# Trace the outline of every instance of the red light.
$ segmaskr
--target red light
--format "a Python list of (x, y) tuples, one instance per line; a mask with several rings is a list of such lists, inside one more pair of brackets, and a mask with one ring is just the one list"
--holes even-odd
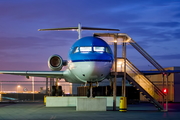
[(167, 89), (165, 87), (163, 90), (163, 93), (167, 93)]

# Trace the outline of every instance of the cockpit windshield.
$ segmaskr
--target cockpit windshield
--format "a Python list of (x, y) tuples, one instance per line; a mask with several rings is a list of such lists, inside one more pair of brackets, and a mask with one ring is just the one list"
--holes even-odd
[(88, 52), (92, 51), (92, 47), (80, 47), (80, 52)]
[(105, 51), (105, 47), (93, 47), (93, 50), (96, 52), (104, 52)]
[(76, 53), (80, 52), (84, 53), (85, 51), (85, 53), (89, 52), (93, 52), (102, 53), (102, 52), (111, 53), (108, 47), (96, 46), (91, 47), (85, 46), (83, 47), (78, 47), (74, 48), (74, 52), (72, 53)]
[(80, 52), (79, 51), (79, 47), (77, 47), (74, 49), (74, 53)]

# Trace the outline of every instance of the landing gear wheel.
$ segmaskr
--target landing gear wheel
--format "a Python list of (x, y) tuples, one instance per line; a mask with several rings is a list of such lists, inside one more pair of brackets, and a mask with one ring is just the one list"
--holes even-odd
[(52, 86), (51, 96), (55, 96), (56, 94), (56, 86)]
[(90, 95), (90, 89), (87, 89), (87, 96), (89, 99)]
[(63, 94), (62, 90), (62, 86), (58, 86), (58, 88), (57, 92), (58, 96), (62, 96)]
[(96, 94), (96, 89), (93, 89), (92, 93), (92, 97), (95, 98)]

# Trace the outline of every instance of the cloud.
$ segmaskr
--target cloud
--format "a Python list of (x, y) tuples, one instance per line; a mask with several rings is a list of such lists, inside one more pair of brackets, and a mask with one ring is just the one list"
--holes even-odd
[(157, 55), (153, 55), (154, 58), (160, 60), (172, 60), (177, 59), (175, 60), (180, 60), (180, 54), (179, 53), (177, 54), (171, 54)]
[[(99, 1), (95, 0), (88, 1), (82, 0), (74, 1), (76, 0), (58, 0), (60, 1), (54, 0), (25, 0), (27, 1), (21, 0), (15, 1), (12, 0), (8, 1), (0, 1), (0, 9), (1, 7), (0, 16), (1, 16), (0, 23), (0, 50), (1, 56), (3, 56), (11, 51), (15, 50), (16, 55), (11, 58), (19, 57), (23, 54), (22, 51), (28, 52), (28, 55), (33, 55), (40, 59), (40, 55), (38, 56), (36, 51), (41, 49), (41, 55), (46, 54), (49, 49), (60, 52), (64, 51), (64, 47), (69, 48), (77, 38), (77, 33), (69, 31), (62, 32), (58, 31), (46, 31), (38, 32), (37, 29), (42, 28), (70, 27), (77, 26), (77, 23), (81, 22), (83, 26), (97, 27), (112, 28), (116, 28), (120, 29), (122, 33), (126, 33), (130, 36), (141, 46), (151, 54), (154, 55), (161, 55), (165, 50), (169, 51), (165, 54), (168, 54), (176, 49), (174, 49), (179, 47), (178, 41), (180, 36), (179, 32), (180, 28), (179, 19), (180, 21), (180, 16), (179, 9), (180, 11), (179, 1), (175, 0), (152, 1), (136, 0), (118, 0), (114, 1), (110, 0)], [(83, 31), (82, 34), (84, 36), (93, 34), (93, 32), (105, 32), (103, 31)], [(173, 42), (173, 49), (168, 45), (172, 45)], [(18, 51), (22, 54), (17, 55)], [(60, 49), (54, 49), (58, 47)]]
[(180, 22), (160, 22), (153, 24), (158, 27), (164, 27), (162, 28), (167, 27), (171, 27), (169, 28), (174, 27), (179, 27), (180, 26)]
[(177, 12), (176, 15), (175, 13), (173, 17), (178, 18), (180, 18), (180, 12)]
[(24, 61), (32, 63), (33, 62), (47, 62), (47, 59), (52, 55), (56, 53), (57, 54), (61, 55), (63, 58), (67, 59), (67, 58), (65, 54), (67, 54), (70, 47), (72, 43), (72, 41), (67, 38), (60, 39), (55, 37), (48, 36), (46, 37), (5, 37), (0, 37), (0, 62), (2, 63), (6, 61), (7, 62), (11, 61), (12, 62), (18, 62), (16, 63), (23, 61), (24, 63)]
[(0, 37), (0, 50), (9, 49), (14, 49), (31, 48), (43, 48), (51, 46), (55, 47), (58, 46), (65, 46), (69, 44), (70, 42), (71, 41), (67, 41), (69, 40), (65, 38), (63, 39), (61, 39), (53, 37), (52, 38), (50, 37), (44, 38), (46, 37), (40, 37), (42, 38), (38, 37)]

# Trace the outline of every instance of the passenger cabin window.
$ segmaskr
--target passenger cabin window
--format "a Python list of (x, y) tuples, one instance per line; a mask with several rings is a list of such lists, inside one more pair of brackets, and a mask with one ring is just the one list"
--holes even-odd
[(105, 48), (103, 47), (93, 47), (93, 50), (96, 52), (104, 52), (105, 50)]
[(80, 51), (83, 52), (88, 52), (92, 51), (92, 47), (80, 47)]

